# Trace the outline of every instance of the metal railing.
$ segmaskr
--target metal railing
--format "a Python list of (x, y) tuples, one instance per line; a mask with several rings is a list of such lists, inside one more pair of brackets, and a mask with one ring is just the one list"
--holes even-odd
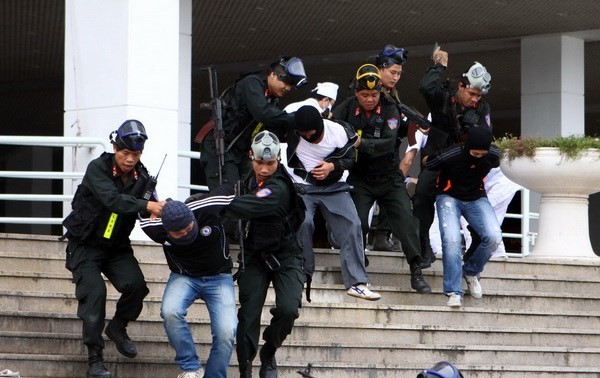
[[(95, 148), (101, 146), (107, 151), (112, 150), (112, 145), (102, 138), (81, 137), (42, 137), (0, 136), (0, 144), (9, 145), (63, 147), (75, 146)], [(521, 219), (521, 233), (502, 233), (503, 237), (521, 239), (521, 253), (506, 253), (512, 257), (524, 257), (530, 254), (530, 245), (535, 244), (536, 233), (530, 232), (530, 219), (539, 219), (539, 214), (530, 212), (530, 192), (526, 189), (521, 189), (521, 214), (507, 213), (506, 218)], [(84, 172), (26, 171), (0, 171), (0, 178), (33, 179), (78, 179), (83, 177)], [(0, 201), (33, 201), (56, 202), (70, 202), (74, 195), (48, 194), (0, 194)], [(0, 217), (0, 223), (7, 224), (23, 224), (58, 225), (62, 223), (63, 218), (39, 217)], [(178, 158), (200, 159), (200, 152), (194, 151), (178, 151)], [(203, 185), (181, 184), (179, 188), (203, 191), (208, 191), (208, 187)]]
[[(112, 145), (103, 138), (83, 137), (54, 137), (32, 136), (0, 136), (0, 145), (38, 146), (63, 148), (72, 146), (93, 148), (102, 147), (104, 151), (112, 151)], [(0, 178), (19, 179), (49, 179), (47, 180), (59, 179), (63, 180), (70, 179), (80, 179), (84, 177), (84, 172), (29, 171), (0, 171)], [(0, 194), (0, 200), (7, 201), (29, 201), (52, 202), (70, 202), (74, 195), (56, 194)], [(63, 218), (39, 217), (0, 217), (0, 223), (11, 224), (29, 224), (58, 225), (62, 223)], [(196, 159), (200, 159), (200, 152), (194, 151), (178, 151), (178, 156), (183, 158)], [(203, 185), (184, 184), (178, 186), (179, 188), (203, 191), (208, 191), (208, 187)]]
[(508, 256), (515, 257), (523, 257), (527, 256), (531, 253), (530, 246), (535, 245), (535, 240), (538, 233), (530, 231), (530, 219), (539, 219), (539, 213), (531, 212), (530, 209), (530, 191), (525, 188), (520, 189), (521, 195), (521, 214), (509, 213), (506, 214), (504, 218), (521, 219), (521, 233), (502, 233), (502, 237), (521, 239), (521, 254), (507, 253)]

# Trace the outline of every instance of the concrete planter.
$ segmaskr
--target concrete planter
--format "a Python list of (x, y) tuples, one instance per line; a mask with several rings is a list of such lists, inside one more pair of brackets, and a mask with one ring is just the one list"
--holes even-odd
[(532, 191), (541, 193), (539, 225), (539, 235), (532, 252), (533, 256), (541, 257), (594, 258), (598, 257), (593, 251), (589, 236), (588, 211), (588, 199), (590, 194), (600, 191), (600, 151), (596, 149), (590, 149), (583, 151), (581, 155), (575, 159), (570, 159), (560, 154), (559, 149), (550, 147), (537, 148), (534, 158), (522, 157), (510, 161), (505, 157), (501, 162), (501, 169), (508, 178)]

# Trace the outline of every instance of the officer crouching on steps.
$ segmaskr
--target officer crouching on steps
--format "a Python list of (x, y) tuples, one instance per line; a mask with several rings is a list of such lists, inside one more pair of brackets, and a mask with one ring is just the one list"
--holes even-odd
[(112, 378), (111, 374), (103, 364), (103, 349), (105, 345), (102, 335), (105, 323), (106, 286), (101, 274), (104, 274), (121, 295), (117, 303), (113, 318), (106, 327), (105, 333), (115, 344), (119, 352), (129, 358), (137, 357), (137, 350), (126, 331), (127, 324), (137, 319), (143, 307), (143, 300), (149, 292), (144, 276), (134, 255), (129, 237), (137, 218), (137, 213), (146, 211), (155, 216), (160, 216), (165, 202), (150, 201), (143, 198), (150, 178), (148, 172), (140, 160), (147, 136), (144, 126), (138, 120), (126, 120), (111, 136), (114, 153), (105, 153), (89, 163), (84, 177), (75, 194), (72, 204), (73, 211), (62, 222), (67, 231), (64, 237), (68, 238), (66, 268), (72, 272), (78, 306), (77, 315), (83, 322), (83, 343), (87, 346), (89, 367), (87, 378)]
[(246, 193), (234, 199), (226, 209), (223, 215), (247, 220), (244, 248), (245, 270), (238, 279), (240, 307), (238, 313), (238, 329), (236, 339), (236, 349), (240, 372), (240, 377), (252, 377), (252, 362), (257, 354), (261, 315), (269, 286), (272, 281), (276, 297), (276, 306), (270, 310), (273, 317), (263, 333), (264, 344), (260, 352), (261, 364), (259, 378), (277, 378), (276, 351), (291, 332), (295, 321), (299, 317), (305, 274), (303, 268), (303, 252), (295, 237), (304, 217), (305, 209), (285, 168), (280, 165), (280, 146), (278, 138), (272, 132), (262, 131), (253, 138), (250, 155), (252, 160), (253, 172), (243, 181), (243, 187)]

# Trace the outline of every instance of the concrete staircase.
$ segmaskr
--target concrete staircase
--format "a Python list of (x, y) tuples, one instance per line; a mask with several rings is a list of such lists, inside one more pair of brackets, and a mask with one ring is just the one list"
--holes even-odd
[[(531, 258), (491, 261), (482, 275), (483, 297), (480, 301), (466, 296), (463, 308), (456, 311), (445, 306), (446, 299), (441, 290), (441, 261), (424, 272), (433, 289), (433, 294), (419, 295), (410, 290), (407, 264), (403, 256), (393, 253), (371, 252), (369, 271), (373, 287), (384, 296), (379, 302), (368, 302), (347, 296), (341, 283), (338, 254), (335, 250), (319, 249), (312, 293), (312, 303), (304, 303), (294, 331), (278, 354), (280, 377), (300, 377), (296, 372), (312, 362), (312, 374), (318, 378), (415, 377), (419, 371), (442, 359), (454, 362), (467, 377), (600, 377), (600, 260), (564, 261)], [(81, 323), (75, 314), (77, 305), (69, 273), (64, 267), (65, 244), (47, 236), (0, 234), (0, 370), (7, 369), (20, 372), (22, 377), (83, 377), (87, 368), (85, 347), (81, 343)], [(138, 344), (139, 358), (128, 359), (120, 355), (109, 340), (105, 351), (107, 366), (115, 378), (176, 377), (179, 371), (172, 361), (174, 354), (167, 341), (159, 314), (161, 296), (169, 273), (161, 248), (151, 243), (141, 243), (133, 246), (151, 289), (139, 321), (130, 324), (129, 333)], [(208, 315), (203, 303), (197, 302), (190, 310), (188, 318), (191, 323), (201, 360), (207, 356), (211, 344)], [(118, 295), (109, 283), (108, 317), (112, 316)], [(263, 324), (268, 324), (273, 297), (270, 293), (263, 315)], [(238, 377), (235, 354), (230, 366), (230, 377)]]

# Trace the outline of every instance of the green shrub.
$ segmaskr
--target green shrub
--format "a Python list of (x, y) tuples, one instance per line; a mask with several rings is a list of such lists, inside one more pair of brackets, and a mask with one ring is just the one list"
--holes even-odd
[(578, 157), (581, 151), (592, 148), (600, 149), (600, 138), (585, 136), (551, 137), (513, 137), (509, 135), (493, 141), (500, 149), (503, 157), (507, 157), (509, 161), (522, 156), (533, 158), (535, 155), (535, 149), (539, 147), (553, 147), (558, 148), (563, 155), (572, 159)]

